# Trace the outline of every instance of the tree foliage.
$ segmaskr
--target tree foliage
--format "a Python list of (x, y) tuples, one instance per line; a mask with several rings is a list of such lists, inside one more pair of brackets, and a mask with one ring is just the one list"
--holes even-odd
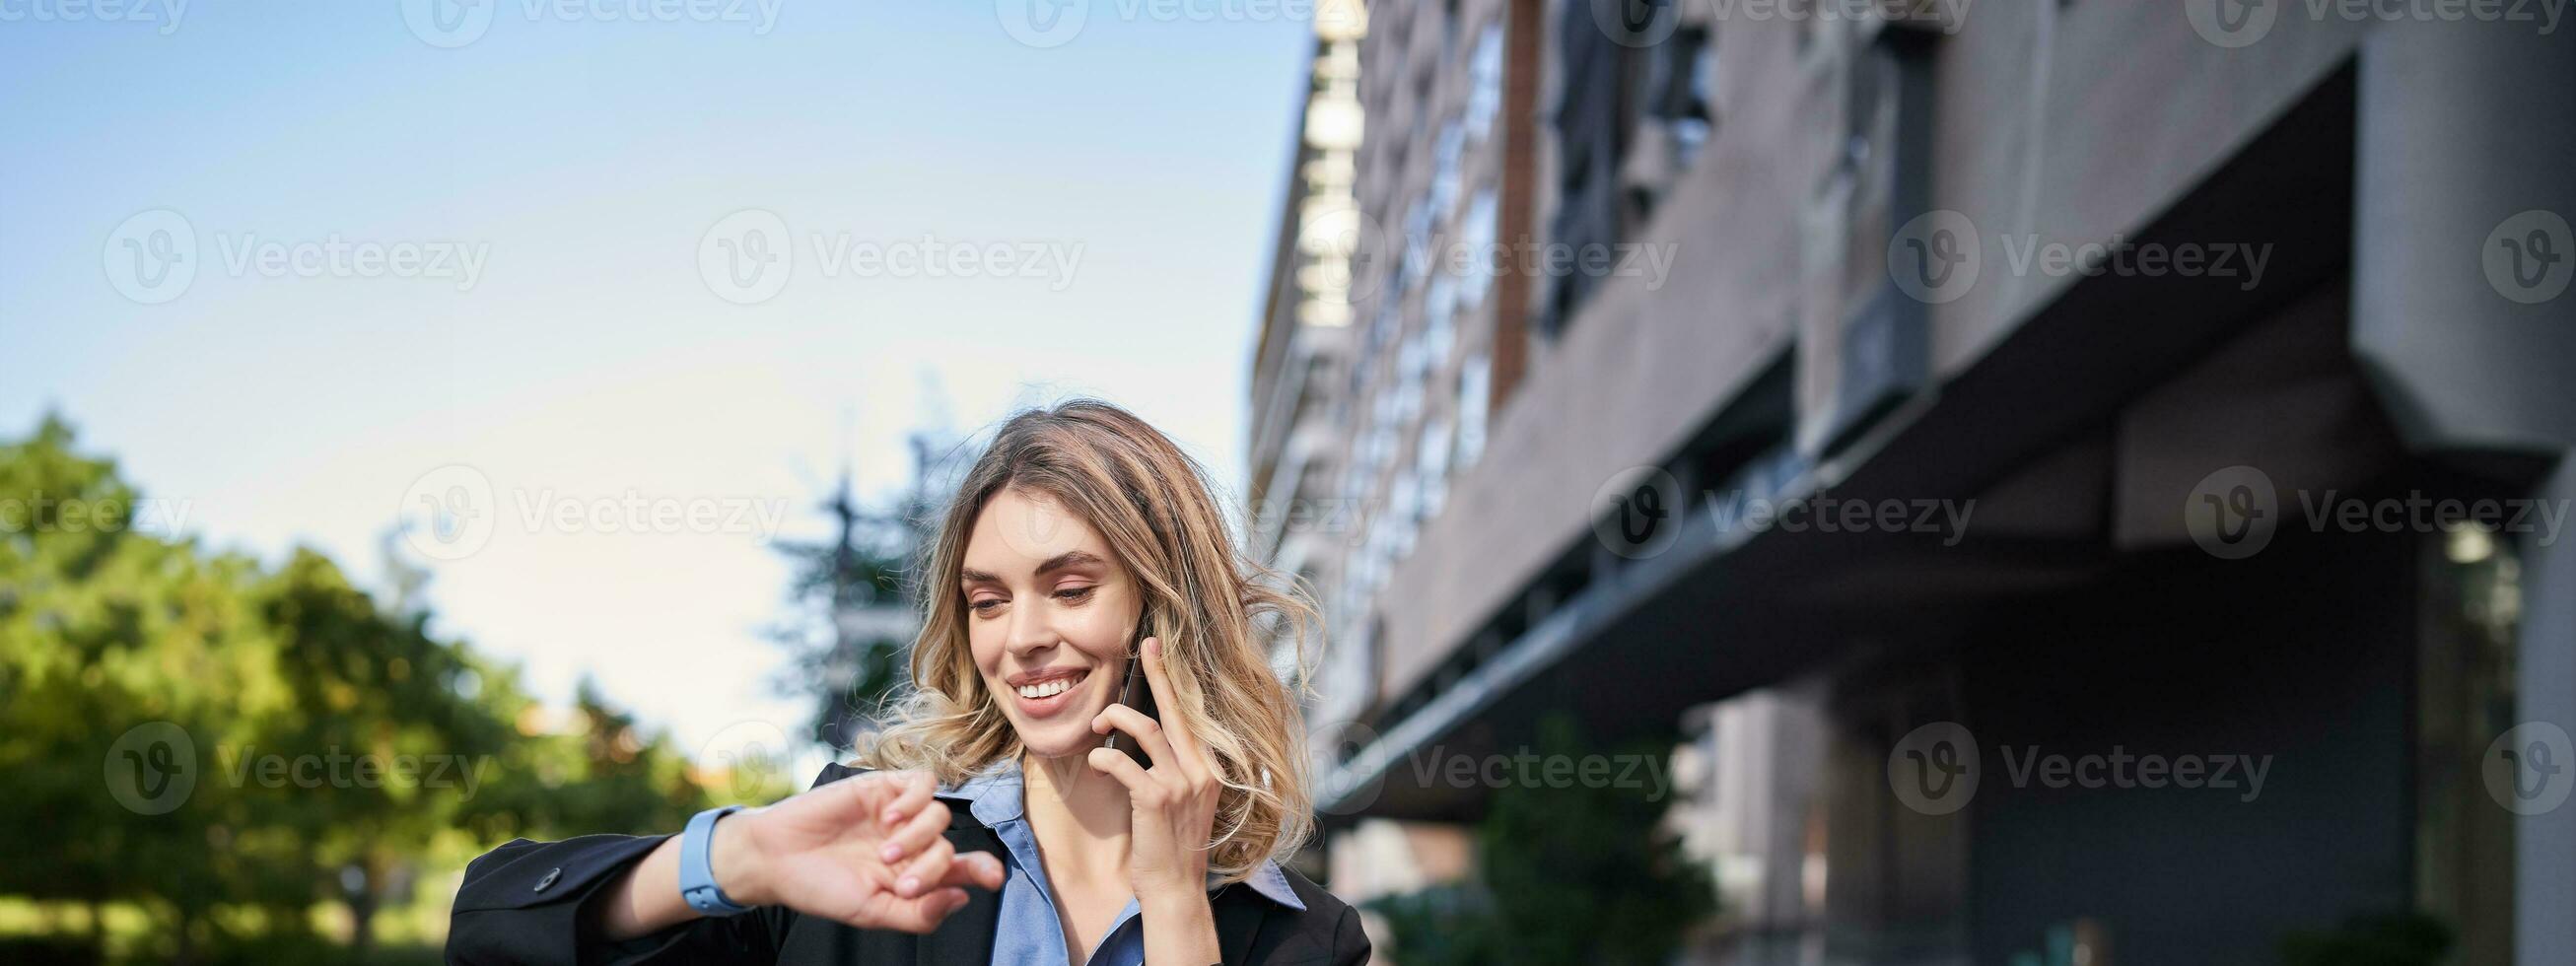
[[(1477, 829), (1478, 881), (1383, 898), (1369, 905), (1390, 922), (1396, 957), (1405, 963), (1600, 964), (1658, 964), (1666, 962), (1689, 927), (1718, 909), (1713, 877), (1704, 865), (1687, 858), (1677, 837), (1659, 826), (1669, 801), (1650, 801), (1634, 789), (1574, 783), (1562, 788), (1519, 782), (1496, 790), (1487, 816)], [(1572, 716), (1557, 712), (1539, 721), (1537, 752), (1544, 760), (1595, 755)], [(1640, 742), (1619, 754), (1668, 755), (1671, 743)]]
[(435, 854), (474, 854), (515, 836), (674, 829), (706, 798), (664, 737), (642, 735), (631, 718), (585, 686), (569, 727), (551, 727), (512, 669), (431, 634), (426, 610), (380, 604), (323, 554), (299, 548), (277, 567), (132, 527), (144, 499), (109, 460), (79, 453), (71, 427), (49, 416), (29, 438), (0, 445), (0, 783), (0, 896), (85, 906), (136, 905), (159, 923), (139, 957), (160, 961), (213, 961), (311, 939), (314, 907), (339, 903), (354, 924), (342, 941), (364, 952), (374, 912), (389, 899), (406, 898)]

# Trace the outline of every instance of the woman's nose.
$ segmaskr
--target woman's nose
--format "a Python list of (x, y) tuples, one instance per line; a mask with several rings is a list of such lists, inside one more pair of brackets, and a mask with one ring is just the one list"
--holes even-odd
[(1053, 645), (1060, 640), (1043, 608), (1017, 608), (1009, 619), (1010, 626), (1005, 645), (1007, 650), (1016, 656), (1023, 656)]

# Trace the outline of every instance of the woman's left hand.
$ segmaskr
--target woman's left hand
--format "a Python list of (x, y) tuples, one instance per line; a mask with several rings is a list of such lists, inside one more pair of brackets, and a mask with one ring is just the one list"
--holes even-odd
[[(1204, 898), (1209, 839), (1223, 786), (1217, 779), (1214, 760), (1187, 727), (1171, 728), (1125, 704), (1113, 704), (1092, 720), (1091, 730), (1106, 735), (1113, 727), (1128, 734), (1146, 751), (1154, 766), (1142, 769), (1126, 753), (1104, 747), (1088, 752), (1087, 764), (1118, 779), (1129, 791), (1132, 811), (1128, 875), (1140, 901), (1168, 895)], [(1180, 706), (1166, 670), (1160, 640), (1147, 637), (1140, 650), (1157, 708), (1168, 709)]]

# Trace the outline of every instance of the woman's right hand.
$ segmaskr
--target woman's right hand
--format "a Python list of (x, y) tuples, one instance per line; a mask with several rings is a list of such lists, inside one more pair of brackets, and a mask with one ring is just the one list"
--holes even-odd
[(764, 808), (733, 813), (717, 823), (708, 852), (715, 880), (731, 900), (744, 905), (781, 905), (858, 928), (927, 933), (967, 901), (966, 885), (999, 890), (1006, 872), (995, 855), (976, 851), (960, 856), (943, 834), (951, 819), (948, 807), (934, 798), (932, 777), (920, 771), (874, 771), (822, 785)]

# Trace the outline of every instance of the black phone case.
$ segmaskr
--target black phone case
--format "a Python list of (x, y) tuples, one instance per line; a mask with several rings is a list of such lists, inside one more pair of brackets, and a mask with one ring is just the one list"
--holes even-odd
[[(1150, 684), (1143, 669), (1141, 647), (1145, 623), (1140, 620), (1138, 637), (1131, 647), (1131, 660), (1118, 702), (1136, 709), (1149, 718), (1159, 718)], [(1151, 768), (1154, 764), (1149, 755), (1130, 734), (1124, 731), (1112, 729), (1106, 747), (1124, 752), (1141, 767)]]

